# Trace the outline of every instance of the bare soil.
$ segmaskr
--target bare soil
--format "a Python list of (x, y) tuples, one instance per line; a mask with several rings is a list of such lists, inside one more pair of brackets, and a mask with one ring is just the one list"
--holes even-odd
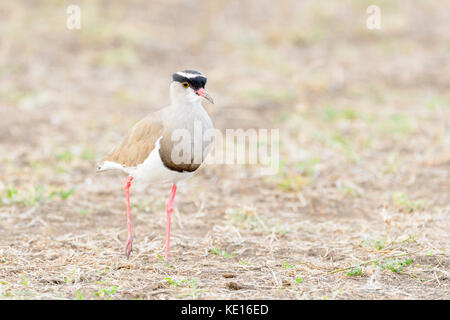
[[(382, 30), (367, 30), (366, 25), (368, 1), (201, 1), (137, 1), (49, 1), (2, 1), (0, 14), (0, 299), (449, 299), (450, 163), (450, 43), (448, 5), (437, 1), (380, 1)], [(168, 87), (173, 71), (196, 68), (209, 76), (207, 88), (217, 103), (206, 106), (217, 128), (279, 128), (281, 168), (275, 176), (260, 176), (255, 167), (238, 165), (205, 165), (193, 178), (180, 185), (173, 217), (170, 264), (163, 262), (165, 227), (165, 203), (171, 186), (133, 188), (131, 193), (135, 248), (129, 261), (124, 255), (126, 224), (124, 193), (125, 176), (119, 173), (95, 174), (97, 160), (115, 146), (135, 122), (168, 103)], [(83, 22), (80, 30), (66, 29), (67, 5), (79, 4)]]

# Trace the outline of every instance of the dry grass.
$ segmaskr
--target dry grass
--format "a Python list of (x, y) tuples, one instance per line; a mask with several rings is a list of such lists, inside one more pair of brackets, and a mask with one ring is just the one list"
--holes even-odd
[[(449, 299), (450, 127), (450, 79), (448, 17), (441, 1), (381, 1), (382, 31), (369, 31), (365, 27), (367, 1), (282, 1), (278, 6), (272, 1), (203, 1), (201, 11), (196, 1), (166, 1), (158, 3), (137, 0), (128, 2), (70, 1), (82, 5), (82, 30), (69, 32), (65, 27), (67, 1), (5, 2), (0, 5), (0, 246), (0, 298), (5, 299), (267, 299)], [(128, 262), (122, 252), (127, 233), (122, 175), (95, 175), (95, 161), (111, 148), (137, 119), (167, 103), (167, 87), (171, 72), (186, 68), (200, 69), (209, 76), (208, 88), (217, 103), (208, 109), (217, 128), (280, 128), (282, 165), (277, 176), (261, 177), (248, 167), (209, 165), (179, 188), (174, 215), (170, 265), (162, 261), (165, 226), (164, 202), (170, 190), (168, 186), (132, 191), (135, 250)]]

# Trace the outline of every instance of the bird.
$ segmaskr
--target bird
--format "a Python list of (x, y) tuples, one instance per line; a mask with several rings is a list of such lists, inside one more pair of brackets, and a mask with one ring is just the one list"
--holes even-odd
[(166, 224), (165, 258), (168, 262), (169, 254), (171, 217), (177, 187), (177, 183), (190, 177), (196, 172), (204, 161), (212, 145), (212, 139), (195, 133), (198, 128), (204, 133), (214, 129), (212, 121), (208, 113), (201, 103), (206, 100), (215, 103), (205, 88), (207, 78), (203, 73), (193, 70), (184, 70), (173, 73), (170, 85), (170, 105), (150, 114), (135, 124), (121, 143), (99, 162), (96, 172), (101, 172), (109, 170), (118, 170), (126, 173), (125, 192), (128, 234), (125, 250), (125, 254), (128, 260), (133, 249), (133, 242), (130, 206), (130, 190), (131, 184), (138, 181), (147, 185), (164, 184), (173, 184), (166, 206), (167, 219)]

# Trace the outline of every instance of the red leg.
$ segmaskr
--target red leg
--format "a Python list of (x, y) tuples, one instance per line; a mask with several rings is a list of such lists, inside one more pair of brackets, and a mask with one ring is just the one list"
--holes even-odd
[(132, 251), (132, 244), (133, 240), (132, 235), (131, 216), (130, 209), (129, 188), (130, 188), (133, 177), (129, 176), (126, 181), (125, 192), (126, 199), (127, 205), (126, 203), (127, 213), (128, 233), (128, 237), (127, 242), (125, 248), (125, 253), (128, 259), (130, 254)]
[(173, 211), (173, 205), (176, 192), (177, 189), (176, 184), (173, 184), (169, 199), (166, 205), (167, 214), (166, 235), (166, 236), (165, 259), (168, 260), (169, 252), (170, 232), (171, 219), (171, 215)]

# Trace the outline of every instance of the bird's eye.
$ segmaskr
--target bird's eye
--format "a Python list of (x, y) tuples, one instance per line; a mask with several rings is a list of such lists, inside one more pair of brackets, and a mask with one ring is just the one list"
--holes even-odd
[(184, 88), (188, 88), (189, 87), (189, 83), (187, 82), (183, 82), (182, 85)]

